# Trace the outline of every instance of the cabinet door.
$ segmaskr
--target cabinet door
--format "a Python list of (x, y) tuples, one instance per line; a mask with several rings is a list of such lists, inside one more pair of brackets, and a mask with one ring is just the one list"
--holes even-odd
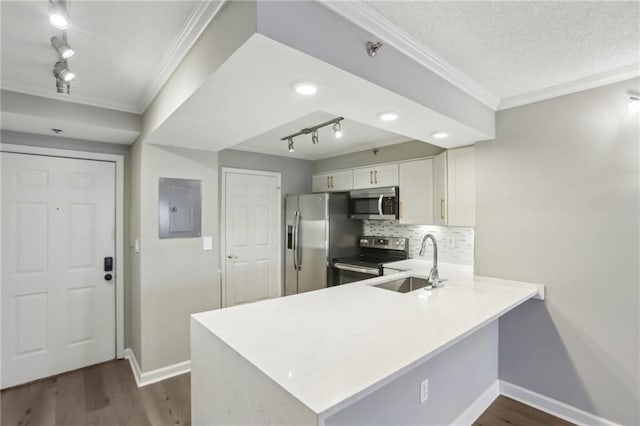
[(358, 168), (353, 170), (353, 185), (354, 189), (362, 189), (375, 187), (373, 176), (374, 174), (374, 169), (370, 167), (364, 168)]
[(447, 193), (448, 207), (448, 226), (475, 226), (475, 172), (474, 147), (448, 150), (447, 173), (448, 189)]
[(436, 157), (433, 164), (434, 168), (434, 223), (437, 225), (447, 225), (447, 150)]
[(331, 191), (349, 191), (353, 189), (353, 175), (354, 175), (352, 170), (346, 170), (348, 171), (332, 172), (329, 181)]
[(378, 166), (373, 167), (374, 186), (379, 187), (398, 186), (399, 179), (398, 172), (398, 163), (394, 164), (390, 164)]
[(424, 159), (399, 164), (400, 223), (405, 224), (434, 224), (434, 195), (433, 172), (433, 159)]
[(312, 175), (312, 192), (324, 192), (329, 191), (330, 187), (330, 173), (321, 173)]

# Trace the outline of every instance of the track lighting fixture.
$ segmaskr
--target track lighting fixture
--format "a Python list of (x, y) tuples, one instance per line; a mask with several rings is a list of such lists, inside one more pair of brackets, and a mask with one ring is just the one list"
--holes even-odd
[(383, 45), (380, 41), (373, 43), (375, 42), (368, 41), (366, 44), (366, 50), (368, 55), (372, 58), (376, 56), (379, 50)]
[(323, 127), (333, 125), (333, 130), (335, 138), (341, 138), (342, 134), (341, 121), (345, 118), (341, 117), (335, 118), (314, 126), (302, 129), (298, 132), (281, 138), (282, 141), (287, 141), (288, 143), (289, 152), (293, 152), (293, 138), (302, 135), (311, 134), (312, 136), (311, 140), (314, 145), (319, 144), (319, 137), (318, 130)]
[(66, 0), (49, 0), (50, 9), (49, 12), (49, 22), (56, 28), (62, 30), (66, 30), (69, 25), (69, 18), (67, 9)]
[(74, 49), (69, 45), (66, 39), (66, 31), (62, 37), (57, 36), (51, 37), (51, 44), (53, 48), (57, 51), (61, 58), (66, 59), (72, 57), (75, 53)]
[(70, 83), (66, 82), (60, 78), (56, 78), (56, 89), (58, 94), (69, 95), (70, 93)]
[(333, 123), (332, 129), (335, 137), (339, 139), (342, 138), (342, 132), (341, 125), (340, 121)]
[(60, 79), (67, 83), (72, 81), (76, 75), (69, 68), (65, 59), (56, 62), (53, 71), (54, 76), (58, 79)]

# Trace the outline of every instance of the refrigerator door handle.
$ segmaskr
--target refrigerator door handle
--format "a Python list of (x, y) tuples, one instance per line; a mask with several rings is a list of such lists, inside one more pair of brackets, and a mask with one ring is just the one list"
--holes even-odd
[(296, 210), (294, 220), (294, 237), (293, 235), (294, 243), (293, 251), (294, 263), (294, 269), (299, 270), (301, 269), (300, 260), (299, 234), (300, 220), (300, 212)]
[(380, 216), (384, 216), (382, 206), (383, 198), (383, 194), (380, 194), (378, 200), (378, 212)]

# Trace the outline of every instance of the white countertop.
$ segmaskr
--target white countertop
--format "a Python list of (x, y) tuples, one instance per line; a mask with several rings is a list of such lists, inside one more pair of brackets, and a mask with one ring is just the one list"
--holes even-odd
[[(472, 267), (442, 263), (439, 276), (449, 278), (444, 287), (429, 291), (421, 289), (404, 294), (373, 287), (377, 283), (388, 280), (387, 276), (306, 293), (192, 315), (195, 319), (274, 381), (320, 416), (327, 416), (370, 393), (465, 337), (537, 294), (535, 287), (519, 287), (474, 281)], [(430, 262), (411, 260), (393, 263), (398, 270), (409, 266), (424, 275), (430, 268)], [(410, 276), (412, 272), (403, 272), (393, 277)]]

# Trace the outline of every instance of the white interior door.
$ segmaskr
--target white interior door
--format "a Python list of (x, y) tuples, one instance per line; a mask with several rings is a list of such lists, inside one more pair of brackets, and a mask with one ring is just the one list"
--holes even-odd
[(1, 153), (2, 179), (2, 303), (2, 364), (1, 384), (3, 388), (115, 358), (115, 279), (105, 280), (104, 259), (115, 255), (115, 163), (9, 153)]
[(226, 307), (281, 296), (281, 251), (280, 247), (281, 203), (279, 184), (279, 176), (269, 173), (263, 174), (237, 171), (224, 171), (225, 181), (225, 219), (224, 223), (225, 245), (223, 254), (225, 263), (224, 299)]

